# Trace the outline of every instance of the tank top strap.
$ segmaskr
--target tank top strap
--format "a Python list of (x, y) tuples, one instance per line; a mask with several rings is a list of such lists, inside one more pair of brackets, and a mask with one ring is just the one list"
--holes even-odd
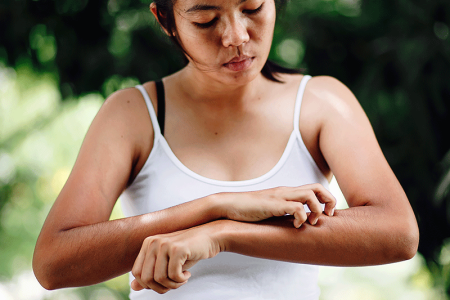
[(161, 135), (161, 131), (160, 128), (153, 104), (147, 92), (143, 86), (142, 85), (139, 85), (135, 86), (141, 93), (144, 99), (147, 106), (150, 117), (153, 127), (155, 135), (155, 139)]
[(307, 83), (312, 77), (309, 75), (305, 75), (302, 79), (299, 87), (297, 95), (295, 104), (294, 117), (294, 130), (299, 133), (299, 122), (301, 106), (304, 93)]

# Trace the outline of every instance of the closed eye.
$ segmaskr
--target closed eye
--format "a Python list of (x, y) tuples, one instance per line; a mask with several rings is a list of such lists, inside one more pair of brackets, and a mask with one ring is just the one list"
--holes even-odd
[[(196, 27), (204, 29), (212, 27), (216, 22), (217, 20), (217, 18), (215, 18), (210, 21), (206, 23), (200, 23), (194, 22), (194, 24)], [(264, 3), (264, 1), (258, 8), (251, 10), (243, 10), (243, 14), (244, 13), (248, 15), (253, 15), (258, 13), (262, 10)]]
[(214, 24), (217, 20), (217, 18), (215, 18), (210, 21), (206, 23), (196, 23), (195, 21), (194, 25), (200, 28), (201, 28), (205, 29), (210, 27), (214, 25)]
[(262, 10), (264, 3), (262, 3), (257, 9), (251, 10), (243, 10), (243, 13), (250, 15), (256, 14), (260, 12)]

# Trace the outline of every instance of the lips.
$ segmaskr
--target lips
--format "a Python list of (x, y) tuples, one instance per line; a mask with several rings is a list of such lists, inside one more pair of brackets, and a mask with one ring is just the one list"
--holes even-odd
[(234, 57), (232, 60), (231, 60), (226, 63), (227, 64), (232, 63), (236, 63), (241, 62), (247, 59), (251, 58), (251, 57), (243, 55), (239, 56)]
[(248, 68), (252, 64), (254, 57), (251, 57), (243, 55), (242, 56), (238, 56), (233, 58), (233, 59), (228, 62), (224, 64), (225, 67), (233, 71), (242, 71)]

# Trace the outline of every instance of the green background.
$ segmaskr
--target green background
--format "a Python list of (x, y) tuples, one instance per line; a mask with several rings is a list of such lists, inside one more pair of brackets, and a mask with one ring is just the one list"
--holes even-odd
[[(24, 282), (32, 282), (31, 259), (35, 241), (47, 213), (68, 175), (89, 124), (105, 98), (115, 90), (165, 76), (183, 66), (182, 57), (160, 30), (148, 10), (149, 1), (127, 0), (3, 0), (0, 4), (0, 297), (8, 293), (12, 299), (120, 299), (127, 294), (127, 282), (125, 277), (97, 286), (46, 293), (38, 287), (28, 296), (17, 290)], [(387, 269), (388, 274), (397, 274), (406, 289), (418, 292), (406, 299), (447, 299), (450, 294), (450, 68), (450, 1), (446, 0), (300, 0), (289, 2), (288, 7), (279, 14), (270, 58), (284, 66), (305, 68), (310, 75), (330, 75), (339, 79), (353, 91), (368, 115), (386, 157), (409, 197), (419, 223), (421, 238), (418, 255), (412, 267)], [(322, 274), (323, 299), (342, 299), (332, 293), (348, 286), (345, 299), (352, 299), (349, 293), (363, 286), (366, 292), (358, 299), (400, 299), (389, 292), (392, 284), (383, 282), (384, 272), (373, 278), (378, 269), (351, 269), (328, 268)], [(366, 293), (370, 284), (382, 292)], [(120, 209), (115, 208), (113, 218), (120, 218)], [(337, 288), (329, 284), (338, 276)]]

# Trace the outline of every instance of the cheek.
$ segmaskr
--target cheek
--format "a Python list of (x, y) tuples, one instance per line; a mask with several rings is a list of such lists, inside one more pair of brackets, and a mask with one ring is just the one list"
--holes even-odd
[(176, 21), (177, 30), (178, 32), (178, 36), (185, 48), (196, 49), (199, 47), (203, 47), (209, 44), (213, 41), (213, 35), (204, 33), (200, 30), (196, 29), (189, 21), (181, 19)]
[(263, 18), (259, 18), (254, 24), (254, 34), (253, 39), (257, 42), (265, 45), (267, 44), (271, 44), (273, 38), (275, 21), (275, 17), (270, 14), (263, 16)]
[(266, 5), (266, 9), (262, 11), (260, 15), (252, 21), (252, 28), (254, 28), (254, 32), (255, 34), (254, 39), (260, 41), (264, 41), (269, 40), (271, 43), (273, 36), (274, 31), (276, 16), (276, 11), (274, 2), (270, 3), (269, 4), (267, 0)]
[(201, 34), (186, 34), (180, 36), (183, 43), (185, 49), (189, 55), (199, 62), (208, 61), (212, 58), (217, 58), (220, 47), (217, 46), (217, 39), (213, 35)]

